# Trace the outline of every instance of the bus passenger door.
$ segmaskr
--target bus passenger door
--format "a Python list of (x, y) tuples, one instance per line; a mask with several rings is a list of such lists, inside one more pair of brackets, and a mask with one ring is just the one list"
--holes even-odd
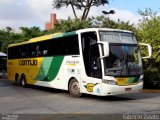
[(97, 95), (100, 95), (101, 91), (101, 87), (102, 75), (100, 59), (99, 48), (97, 42), (97, 37), (96, 32), (89, 32), (81, 34), (82, 49), (83, 59), (83, 65), (85, 70), (82, 75), (81, 77), (82, 81), (82, 91), (85, 93)]

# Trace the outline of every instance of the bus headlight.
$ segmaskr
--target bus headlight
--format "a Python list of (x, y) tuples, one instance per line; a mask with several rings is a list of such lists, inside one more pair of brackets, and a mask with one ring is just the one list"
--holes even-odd
[(112, 80), (107, 80), (103, 79), (102, 82), (108, 84), (112, 85), (116, 85), (118, 83), (116, 81)]

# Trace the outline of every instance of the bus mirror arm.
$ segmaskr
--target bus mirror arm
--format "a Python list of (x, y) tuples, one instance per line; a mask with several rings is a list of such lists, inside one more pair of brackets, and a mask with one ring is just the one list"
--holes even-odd
[(143, 59), (150, 58), (152, 54), (152, 49), (151, 45), (143, 43), (139, 43), (139, 45), (147, 46), (148, 50), (148, 56), (142, 57)]
[(104, 54), (99, 58), (102, 59), (109, 56), (109, 43), (108, 42), (104, 42), (98, 41), (97, 43), (103, 46), (102, 53)]

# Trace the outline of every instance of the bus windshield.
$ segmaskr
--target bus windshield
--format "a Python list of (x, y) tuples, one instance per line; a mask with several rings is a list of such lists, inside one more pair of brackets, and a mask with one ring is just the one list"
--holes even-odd
[(113, 35), (110, 35), (108, 36), (109, 33), (106, 32), (107, 33), (102, 32), (104, 33), (100, 34), (101, 41), (104, 41), (109, 42), (109, 56), (104, 58), (103, 60), (104, 62), (105, 75), (108, 76), (134, 76), (141, 75), (143, 74), (141, 57), (140, 50), (138, 46), (137, 47), (137, 42), (134, 36), (130, 33), (119, 33), (109, 32)]
[(109, 42), (110, 43), (120, 43), (133, 44), (137, 44), (137, 41), (135, 37), (132, 33), (124, 32), (109, 31), (100, 31), (100, 37), (101, 41)]

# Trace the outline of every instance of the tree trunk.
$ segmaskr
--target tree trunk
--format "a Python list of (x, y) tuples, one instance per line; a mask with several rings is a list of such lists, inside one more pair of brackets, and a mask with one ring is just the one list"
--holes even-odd
[(86, 20), (91, 7), (93, 0), (89, 1), (91, 2), (88, 1), (87, 5), (86, 3), (86, 7), (83, 13), (83, 16), (81, 20)]
[(81, 20), (84, 20), (86, 13), (87, 9), (85, 8), (82, 15)]
[(75, 17), (77, 20), (78, 18), (75, 11), (72, 0), (71, 2), (71, 6)]

